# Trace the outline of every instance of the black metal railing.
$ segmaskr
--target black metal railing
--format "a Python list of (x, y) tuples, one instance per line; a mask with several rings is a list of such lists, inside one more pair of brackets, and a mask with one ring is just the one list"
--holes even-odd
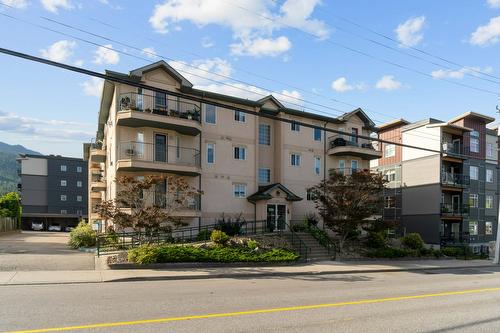
[[(217, 223), (203, 226), (178, 228), (168, 232), (154, 231), (156, 232), (127, 232), (103, 233), (97, 235), (97, 255), (104, 253), (126, 250), (146, 244), (182, 244), (210, 240), (210, 232), (220, 227)], [(278, 229), (266, 220), (261, 220), (257, 221), (243, 221), (240, 231), (237, 235), (246, 236), (265, 234), (276, 234), (282, 237), (288, 235), (287, 239), (300, 256), (300, 260), (307, 260), (310, 249), (306, 245), (300, 238), (290, 227), (285, 221), (283, 225), (283, 229)]]
[(375, 149), (371, 140), (368, 140), (363, 138), (347, 136), (348, 135), (337, 135), (329, 137), (329, 147), (332, 148), (345, 146), (349, 146), (363, 148), (372, 150), (376, 150)]
[(441, 215), (443, 216), (456, 217), (461, 217), (465, 215), (468, 215), (469, 211), (469, 209), (468, 205), (462, 204), (464, 205), (456, 205), (449, 203), (441, 203)]
[(187, 166), (191, 166), (200, 167), (201, 163), (199, 150), (194, 148), (171, 145), (158, 145), (151, 143), (131, 141), (129, 142), (120, 142), (119, 159), (124, 160), (130, 159), (136, 161), (142, 161), (158, 163), (163, 163)]
[(441, 172), (441, 184), (444, 185), (454, 187), (465, 187), (469, 185), (470, 183), (470, 176), (468, 175), (451, 173), (449, 172)]
[(443, 142), (441, 145), (441, 150), (443, 154), (459, 156), (465, 156), (469, 155), (470, 151), (469, 147), (463, 145), (463, 143), (453, 142)]
[(317, 240), (319, 244), (325, 248), (330, 256), (334, 259), (336, 256), (337, 249), (337, 245), (329, 236), (326, 231), (319, 228), (315, 225), (313, 224), (309, 224), (308, 227), (307, 231)]
[(182, 210), (199, 211), (201, 208), (200, 202), (201, 202), (201, 194), (195, 194), (193, 195), (189, 193), (180, 192), (173, 194), (162, 194), (156, 193), (153, 189), (152, 204), (160, 208), (163, 208), (176, 206), (178, 209)]
[(369, 169), (357, 168), (330, 168), (329, 170), (329, 174), (330, 176), (335, 173), (339, 173), (345, 175), (345, 176), (349, 176), (357, 172), (367, 172), (371, 171)]
[(124, 93), (119, 96), (119, 100), (118, 111), (133, 111), (149, 113), (158, 115), (174, 117), (186, 119), (191, 119), (200, 122), (201, 120), (200, 106), (186, 99), (170, 97), (164, 94), (151, 95), (134, 93)]

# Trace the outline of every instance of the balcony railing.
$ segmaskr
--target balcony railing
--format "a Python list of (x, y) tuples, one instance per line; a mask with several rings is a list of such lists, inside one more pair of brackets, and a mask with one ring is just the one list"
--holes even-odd
[(333, 168), (329, 169), (329, 175), (331, 175), (335, 173), (339, 173), (345, 175), (345, 176), (349, 176), (357, 172), (367, 172), (371, 171), (369, 169), (355, 168)]
[(120, 145), (119, 159), (124, 160), (128, 160), (149, 162), (170, 164), (197, 167), (200, 167), (200, 153), (198, 149), (168, 145), (158, 145), (150, 143), (138, 142), (130, 141), (132, 142), (122, 142)]
[(462, 143), (455, 142), (443, 142), (441, 146), (441, 149), (442, 153), (449, 155), (454, 155), (459, 156), (468, 155), (470, 151), (469, 147), (464, 146)]
[(348, 146), (373, 150), (375, 150), (375, 148), (371, 140), (343, 135), (336, 135), (329, 138), (329, 146), (331, 150), (331, 148)]
[(190, 196), (185, 195), (182, 193), (175, 195), (161, 195), (155, 194), (154, 199), (154, 205), (161, 208), (171, 207), (175, 207), (180, 210), (184, 210), (197, 211), (201, 210), (200, 199), (201, 195), (197, 194)]
[(469, 209), (468, 205), (454, 205), (450, 203), (441, 203), (441, 215), (447, 217), (461, 217), (465, 215), (468, 215), (469, 211)]
[(125, 93), (120, 95), (118, 109), (120, 111), (135, 111), (160, 115), (194, 120), (199, 122), (201, 121), (200, 112), (200, 106), (189, 101), (176, 98), (172, 98), (165, 95), (158, 95), (154, 96), (150, 95), (134, 93)]
[(460, 188), (468, 186), (470, 183), (470, 176), (468, 175), (451, 173), (449, 172), (442, 172), (441, 175), (441, 184), (447, 186), (456, 187), (460, 187)]

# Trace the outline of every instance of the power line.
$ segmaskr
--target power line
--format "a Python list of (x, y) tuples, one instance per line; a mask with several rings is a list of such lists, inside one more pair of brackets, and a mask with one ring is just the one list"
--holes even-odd
[(96, 77), (113, 82), (129, 85), (144, 89), (167, 94), (177, 97), (187, 99), (201, 103), (207, 103), (222, 108), (238, 111), (243, 113), (275, 120), (291, 124), (293, 123), (308, 128), (318, 128), (324, 131), (346, 136), (352, 137), (389, 144), (393, 144), (398, 146), (441, 154), (441, 150), (437, 150), (390, 141), (363, 135), (346, 132), (325, 127), (327, 126), (322, 127), (300, 121), (283, 118), (270, 114), (248, 110), (212, 100), (208, 100), (203, 97), (198, 97), (184, 94), (151, 86), (138, 82), (132, 80), (100, 73), (86, 69), (61, 63), (27, 54), (4, 48), (0, 48), (0, 53), (56, 67), (86, 75)]

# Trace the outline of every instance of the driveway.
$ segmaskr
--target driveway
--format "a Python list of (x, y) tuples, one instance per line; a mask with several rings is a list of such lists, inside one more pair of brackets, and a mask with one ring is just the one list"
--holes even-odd
[(94, 270), (94, 255), (90, 253), (85, 253), (75, 250), (70, 249), (67, 245), (69, 233), (53, 232), (36, 232), (24, 231), (20, 233), (14, 233), (0, 234), (0, 271), (23, 271), (46, 270)]

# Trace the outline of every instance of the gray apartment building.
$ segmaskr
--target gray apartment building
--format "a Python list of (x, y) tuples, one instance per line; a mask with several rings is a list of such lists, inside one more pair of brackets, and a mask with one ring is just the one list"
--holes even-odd
[(430, 149), (434, 152), (402, 147), (391, 144), (384, 144), (379, 147), (383, 157), (371, 163), (372, 169), (383, 173), (389, 182), (385, 193), (383, 219), (392, 222), (399, 226), (402, 233), (418, 232), (428, 244), (443, 246), (461, 244), (469, 244), (475, 252), (486, 252), (490, 241), (495, 241), (498, 217), (499, 170), (498, 155), (498, 130), (487, 127), (495, 118), (473, 112), (468, 112), (447, 121), (443, 121), (431, 118), (411, 123), (403, 119), (396, 120), (379, 126), (379, 137), (386, 140)]
[(46, 156), (40, 155), (21, 155), (17, 158), (21, 183), (19, 185), (22, 202), (22, 229), (27, 230), (32, 229), (32, 223), (43, 223), (43, 230), (48, 230), (51, 226), (59, 227), (63, 231), (67, 227), (76, 226), (80, 219), (87, 218), (88, 187), (88, 172), (87, 163), (82, 159), (50, 155)]

